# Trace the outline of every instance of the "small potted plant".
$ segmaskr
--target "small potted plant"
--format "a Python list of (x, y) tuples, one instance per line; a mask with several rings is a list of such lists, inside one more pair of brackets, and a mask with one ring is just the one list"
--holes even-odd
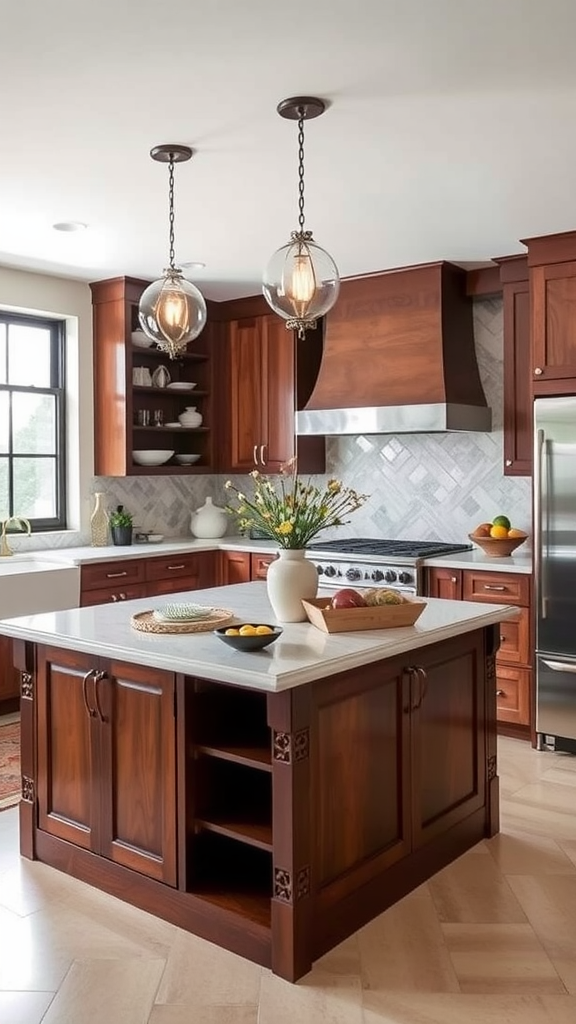
[(124, 510), (124, 505), (118, 505), (115, 511), (111, 512), (109, 516), (109, 522), (113, 543), (115, 545), (132, 545), (133, 522), (133, 518), (132, 514)]

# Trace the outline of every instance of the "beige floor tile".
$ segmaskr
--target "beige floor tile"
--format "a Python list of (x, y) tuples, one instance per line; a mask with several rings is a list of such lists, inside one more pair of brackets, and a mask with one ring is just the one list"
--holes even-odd
[(540, 805), (517, 799), (516, 792), (512, 797), (508, 798), (502, 810), (501, 821), (501, 827), (504, 831), (509, 830), (516, 833), (522, 831), (545, 836), (553, 836), (557, 841), (568, 840), (576, 840), (576, 814), (556, 810), (544, 804)]
[(563, 851), (569, 858), (576, 867), (576, 840), (566, 840), (562, 839), (557, 843)]
[(556, 874), (573, 873), (576, 869), (576, 864), (558, 843), (546, 836), (534, 835), (527, 833), (515, 833), (501, 832), (485, 843), (486, 849), (492, 856), (499, 869), (504, 875), (513, 874)]
[(51, 904), (63, 901), (69, 897), (71, 886), (80, 888), (82, 884), (60, 872), (41, 863), (29, 861), (23, 858), (18, 858), (17, 863), (10, 869), (0, 875), (0, 905), (23, 916), (30, 914)]
[(461, 995), (418, 993), (369, 993), (364, 995), (364, 1024), (573, 1024), (576, 1019), (576, 998), (570, 996), (494, 995)]
[(317, 969), (295, 985), (291, 985), (267, 971), (263, 973), (260, 1000), (258, 1024), (296, 1024), (296, 1022), (320, 1024), (364, 1024), (362, 1014), (362, 992), (359, 978), (328, 974)]
[(156, 1000), (158, 1004), (185, 1003), (201, 1006), (210, 1005), (254, 1005), (258, 1003), (262, 968), (230, 952), (186, 932), (178, 931), (170, 952)]
[(129, 1024), (147, 1024), (165, 962), (161, 960), (87, 960), (81, 959), (74, 962), (41, 1024)]
[(557, 875), (515, 876), (511, 875), (509, 882), (524, 910), (532, 927), (551, 959), (558, 958), (566, 958), (576, 960), (576, 875)]
[[(514, 794), (514, 803), (525, 803), (529, 804), (538, 810), (544, 808), (573, 816), (576, 803), (575, 786), (548, 781), (543, 778), (536, 782), (529, 783)], [(576, 781), (576, 776), (571, 774), (572, 778)]]
[(148, 1024), (258, 1024), (258, 1006), (202, 1006), (191, 1009), (190, 1004), (172, 1004), (170, 1005), (157, 1005), (153, 1007)]
[[(424, 898), (402, 900), (358, 932), (358, 943), (360, 952), (362, 985), (364, 989), (385, 990), (389, 989), (438, 992), (459, 991), (458, 982), (443, 937), (434, 905), (430, 895), (426, 894)], [(485, 859), (477, 857), (478, 862)]]
[(499, 870), (492, 857), (479, 857), (466, 854), (430, 879), (428, 884), (440, 921), (459, 923), (467, 922), (486, 923), (521, 923), (526, 921), (525, 914), (506, 881)]
[(576, 996), (576, 956), (573, 952), (570, 957), (555, 957), (551, 958), (554, 966), (566, 989), (571, 994)]
[(54, 998), (54, 992), (29, 992), (15, 991), (13, 992), (0, 992), (0, 1020), (5, 1024), (40, 1024), (49, 1005)]
[(564, 993), (566, 990), (555, 969), (529, 924), (480, 925), (476, 924), (449, 924), (441, 926), (462, 993), (515, 993), (520, 995), (528, 993)]
[(354, 975), (360, 975), (360, 952), (358, 938), (358, 934), (356, 933), (341, 943), (315, 962), (314, 969), (331, 974)]

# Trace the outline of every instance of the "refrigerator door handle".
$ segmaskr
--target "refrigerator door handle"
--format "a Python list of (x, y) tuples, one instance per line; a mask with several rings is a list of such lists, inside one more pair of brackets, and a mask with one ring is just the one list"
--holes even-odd
[(542, 464), (544, 451), (545, 435), (543, 429), (538, 429), (535, 438), (534, 469), (534, 579), (538, 597), (539, 617), (542, 619), (546, 618), (546, 602), (544, 594), (544, 582), (541, 574), (542, 564)]
[(553, 670), (556, 671), (566, 672), (576, 674), (576, 664), (557, 661), (552, 661), (542, 658), (541, 659), (544, 665)]

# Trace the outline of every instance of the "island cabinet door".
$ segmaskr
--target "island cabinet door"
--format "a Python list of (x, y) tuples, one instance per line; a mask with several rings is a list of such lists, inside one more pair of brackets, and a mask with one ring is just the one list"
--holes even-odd
[(98, 710), (101, 717), (101, 762), (100, 771), (102, 787), (101, 836), (101, 854), (109, 859), (171, 885), (176, 885), (176, 777), (175, 754), (174, 678), (171, 673), (142, 666), (111, 662), (107, 666), (106, 676), (98, 684)]
[(38, 655), (37, 690), (38, 740), (37, 759), (38, 822), (40, 829), (83, 848), (94, 850), (99, 846), (100, 792), (98, 784), (99, 730), (95, 701), (95, 679), (99, 661), (92, 656), (41, 646)]
[(485, 686), (484, 647), (482, 634), (477, 632), (463, 635), (427, 651), (416, 652), (415, 658), (407, 667), (410, 678), (410, 697), (412, 732), (413, 829), (414, 848), (422, 846), (483, 807), (485, 803), (485, 777), (484, 704)]

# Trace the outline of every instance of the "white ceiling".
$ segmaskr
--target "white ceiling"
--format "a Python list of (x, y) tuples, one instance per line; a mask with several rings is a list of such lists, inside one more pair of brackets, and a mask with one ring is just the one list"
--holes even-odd
[[(167, 167), (148, 158), (151, 146), (172, 142), (189, 144), (197, 151), (192, 161), (176, 168), (176, 261), (203, 260), (207, 268), (189, 274), (209, 299), (257, 293), (264, 265), (297, 225), (297, 125), (276, 115), (277, 102), (292, 95), (317, 95), (329, 101), (327, 113), (306, 125), (306, 226), (335, 259), (343, 276), (440, 259), (473, 264), (522, 250), (519, 238), (576, 228), (576, 0), (191, 0), (5, 0), (0, 7), (0, 264), (88, 280), (126, 274), (155, 279), (168, 261)], [(52, 223), (69, 220), (86, 221), (90, 229), (77, 235), (55, 232)]]

